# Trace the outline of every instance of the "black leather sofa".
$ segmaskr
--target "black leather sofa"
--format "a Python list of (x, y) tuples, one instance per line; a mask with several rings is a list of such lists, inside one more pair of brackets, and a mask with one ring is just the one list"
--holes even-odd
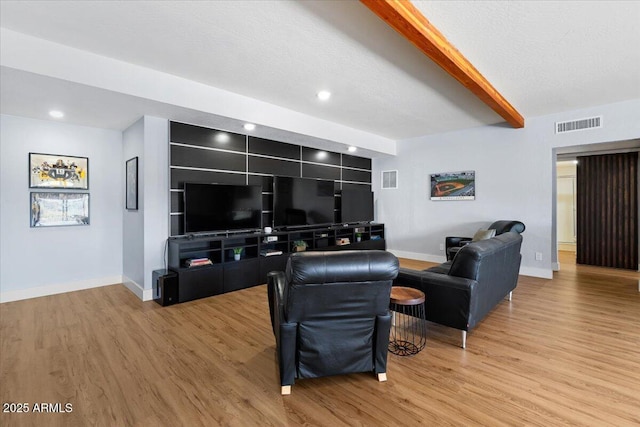
[(395, 284), (412, 287), (423, 291), (426, 296), (426, 319), (433, 322), (458, 329), (462, 331), (462, 347), (466, 348), (466, 333), (473, 328), (501, 301), (506, 297), (511, 298), (511, 292), (516, 288), (521, 260), (520, 250), (523, 236), (514, 232), (506, 232), (490, 239), (470, 243), (462, 247), (453, 260), (432, 268), (422, 271), (400, 268)]
[[(495, 236), (508, 232), (515, 232), (520, 233), (524, 232), (526, 227), (522, 222), (514, 220), (500, 220), (492, 223), (487, 229), (495, 229)], [(447, 236), (445, 239), (445, 252), (447, 261), (452, 260), (461, 247), (471, 242), (473, 238), (469, 237)]]
[(281, 382), (281, 394), (289, 394), (295, 379), (319, 377), (358, 372), (375, 372), (381, 382), (386, 380), (387, 353), (391, 320), (389, 308), (391, 286), (398, 273), (398, 260), (393, 254), (378, 250), (360, 251), (303, 252), (291, 254), (285, 272), (271, 272), (268, 276), (268, 296), (273, 331), (275, 335)]

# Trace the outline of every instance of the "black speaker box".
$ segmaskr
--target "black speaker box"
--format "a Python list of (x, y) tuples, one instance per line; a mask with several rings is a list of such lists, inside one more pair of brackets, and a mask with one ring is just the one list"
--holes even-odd
[(156, 270), (152, 272), (153, 290), (153, 299), (162, 306), (166, 306), (178, 303), (178, 277), (176, 273), (168, 270)]

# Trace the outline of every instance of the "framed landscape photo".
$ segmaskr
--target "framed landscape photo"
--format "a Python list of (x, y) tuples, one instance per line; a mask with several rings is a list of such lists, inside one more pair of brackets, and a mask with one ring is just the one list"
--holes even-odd
[(475, 200), (475, 171), (463, 171), (461, 172), (449, 172), (445, 173), (431, 174), (431, 200)]
[(30, 227), (37, 227), (64, 226), (85, 225), (89, 225), (89, 193), (31, 192), (31, 214)]
[(36, 153), (29, 153), (29, 188), (73, 189), (88, 190), (88, 158), (71, 156)]
[(126, 210), (138, 210), (138, 157), (135, 157), (126, 161)]

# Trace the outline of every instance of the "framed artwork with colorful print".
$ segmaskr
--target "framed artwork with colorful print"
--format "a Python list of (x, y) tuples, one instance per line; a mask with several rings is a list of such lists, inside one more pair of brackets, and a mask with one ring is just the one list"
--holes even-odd
[(38, 153), (29, 153), (29, 188), (58, 189), (70, 189), (87, 190), (89, 185), (88, 180), (88, 158), (62, 155), (58, 155)]

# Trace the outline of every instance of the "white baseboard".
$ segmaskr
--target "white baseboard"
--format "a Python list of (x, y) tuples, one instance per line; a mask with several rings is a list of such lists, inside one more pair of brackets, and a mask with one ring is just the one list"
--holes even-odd
[(548, 269), (529, 267), (521, 266), (520, 268), (519, 275), (529, 276), (541, 278), (546, 279), (553, 279), (553, 269)]
[(143, 301), (149, 301), (153, 299), (153, 289), (144, 289), (141, 285), (125, 276), (124, 275), (122, 283), (126, 287), (132, 292), (140, 299)]
[(93, 288), (123, 283), (123, 276), (112, 276), (102, 278), (92, 279), (75, 282), (50, 285), (9, 291), (0, 292), (0, 303), (10, 302), (15, 301), (52, 295), (69, 292)]
[(427, 254), (396, 250), (392, 249), (388, 249), (389, 252), (393, 253), (396, 257), (403, 258), (425, 261), (429, 262), (442, 263), (446, 261), (446, 257), (444, 256)]
[[(434, 255), (389, 249), (387, 250), (392, 253), (397, 257), (437, 263), (442, 263), (446, 261), (446, 256)], [(531, 267), (521, 266), (519, 275), (523, 275), (537, 277), (547, 279), (553, 279), (553, 271), (550, 269), (535, 268)]]

